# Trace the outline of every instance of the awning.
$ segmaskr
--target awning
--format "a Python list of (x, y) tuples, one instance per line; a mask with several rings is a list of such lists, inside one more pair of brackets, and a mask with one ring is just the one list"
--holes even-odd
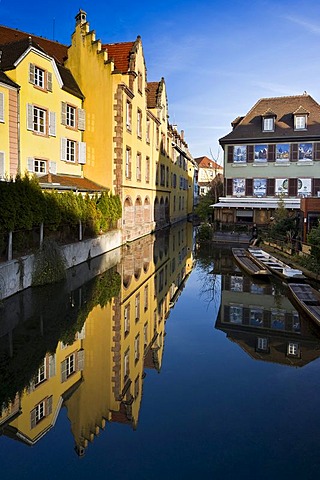
[[(267, 197), (261, 198), (249, 198), (221, 197), (218, 203), (210, 205), (211, 207), (216, 208), (222, 208), (247, 209), (275, 209), (279, 208), (279, 198), (274, 197), (268, 198)], [(284, 206), (287, 209), (300, 210), (300, 198), (283, 198)]]

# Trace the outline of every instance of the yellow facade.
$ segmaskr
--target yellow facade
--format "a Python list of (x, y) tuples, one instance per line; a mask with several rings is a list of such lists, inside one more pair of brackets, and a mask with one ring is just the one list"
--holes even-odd
[[(80, 150), (85, 148), (82, 139), (82, 133), (77, 124), (78, 112), (82, 111), (82, 99), (70, 93), (63, 89), (63, 82), (55, 61), (50, 57), (31, 45), (19, 59), (15, 68), (6, 72), (7, 76), (20, 86), (19, 103), (19, 110), (20, 134), (19, 141), (20, 151), (18, 171), (23, 174), (29, 171), (40, 176), (48, 173), (83, 176), (82, 172), (83, 166), (80, 162)], [(63, 103), (68, 109), (69, 119), (72, 114), (75, 119), (70, 121), (70, 126), (62, 124), (62, 115)], [(65, 159), (62, 152), (62, 138), (74, 149), (74, 155), (71, 151)], [(31, 70), (33, 68), (33, 79), (31, 80)]]
[(8, 179), (16, 174), (18, 169), (18, 89), (18, 85), (14, 86), (4, 75), (2, 79), (0, 76), (0, 179)]

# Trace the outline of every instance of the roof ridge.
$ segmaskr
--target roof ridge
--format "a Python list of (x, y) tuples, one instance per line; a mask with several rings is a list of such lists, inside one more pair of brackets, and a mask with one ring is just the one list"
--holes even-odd
[[(42, 39), (49, 42), (64, 46), (64, 47), (68, 47), (68, 45), (62, 43), (56, 40), (52, 40), (42, 36), (21, 30), (17, 28), (12, 28), (5, 25), (0, 24), (0, 28), (4, 28), (13, 32), (16, 32), (29, 36)], [(7, 43), (11, 43), (13, 42), (9, 42)]]

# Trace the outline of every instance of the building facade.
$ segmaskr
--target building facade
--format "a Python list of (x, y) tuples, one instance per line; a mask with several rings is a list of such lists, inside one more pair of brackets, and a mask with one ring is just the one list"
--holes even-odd
[(294, 215), (299, 215), (301, 198), (320, 196), (320, 106), (308, 93), (302, 95), (260, 99), (245, 116), (236, 118), (232, 123), (233, 130), (219, 141), (224, 151), (225, 196), (214, 206), (214, 218), (223, 223), (256, 223), (262, 225), (269, 224), (281, 198), (284, 202), (284, 206)]
[[(165, 81), (148, 82), (141, 38), (137, 37), (134, 41), (110, 44), (102, 43), (90, 28), (85, 11), (80, 10), (76, 17), (76, 23), (70, 47), (5, 27), (0, 27), (0, 43), (3, 54), (1, 69), (17, 87), (6, 84), (6, 90), (20, 87), (20, 109), (18, 115), (22, 128), (19, 135), (19, 159), (16, 169), (6, 164), (3, 168), (8, 177), (28, 171), (39, 175), (41, 187), (48, 187), (59, 184), (57, 175), (84, 178), (98, 186), (120, 196), (124, 214), (119, 225), (123, 234), (123, 242), (129, 241), (186, 218), (193, 210), (193, 191), (194, 163), (183, 134), (178, 132), (169, 122), (168, 104)], [(9, 145), (5, 145), (7, 152), (3, 157), (9, 159)]]
[(198, 167), (198, 180), (199, 192), (200, 196), (205, 195), (209, 192), (213, 182), (217, 177), (219, 175), (223, 176), (223, 167), (213, 160), (205, 156), (195, 158), (195, 162), (197, 163)]

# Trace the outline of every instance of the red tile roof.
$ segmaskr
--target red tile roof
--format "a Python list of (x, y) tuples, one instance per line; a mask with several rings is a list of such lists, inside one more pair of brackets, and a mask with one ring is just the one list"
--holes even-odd
[(38, 36), (25, 32), (0, 25), (0, 44), (3, 44), (19, 40), (30, 37), (35, 41), (51, 56), (60, 63), (63, 63), (67, 55), (68, 47), (60, 43)]
[(122, 73), (128, 72), (130, 63), (130, 55), (134, 46), (135, 42), (121, 42), (123, 43), (105, 44), (102, 45), (102, 49), (107, 50), (109, 59), (114, 58), (115, 68)]
[(98, 192), (108, 190), (102, 186), (97, 184), (86, 178), (72, 176), (51, 174), (48, 174), (43, 176), (39, 177), (39, 182), (42, 188), (51, 188), (57, 190), (68, 190), (86, 192)]
[(147, 85), (147, 107), (151, 109), (154, 108), (156, 108), (157, 104), (157, 97), (159, 86), (159, 82), (148, 82)]
[(198, 157), (194, 159), (198, 165), (200, 167), (205, 168), (222, 169), (222, 165), (221, 167), (219, 164), (205, 156), (201, 156), (203, 157)]

